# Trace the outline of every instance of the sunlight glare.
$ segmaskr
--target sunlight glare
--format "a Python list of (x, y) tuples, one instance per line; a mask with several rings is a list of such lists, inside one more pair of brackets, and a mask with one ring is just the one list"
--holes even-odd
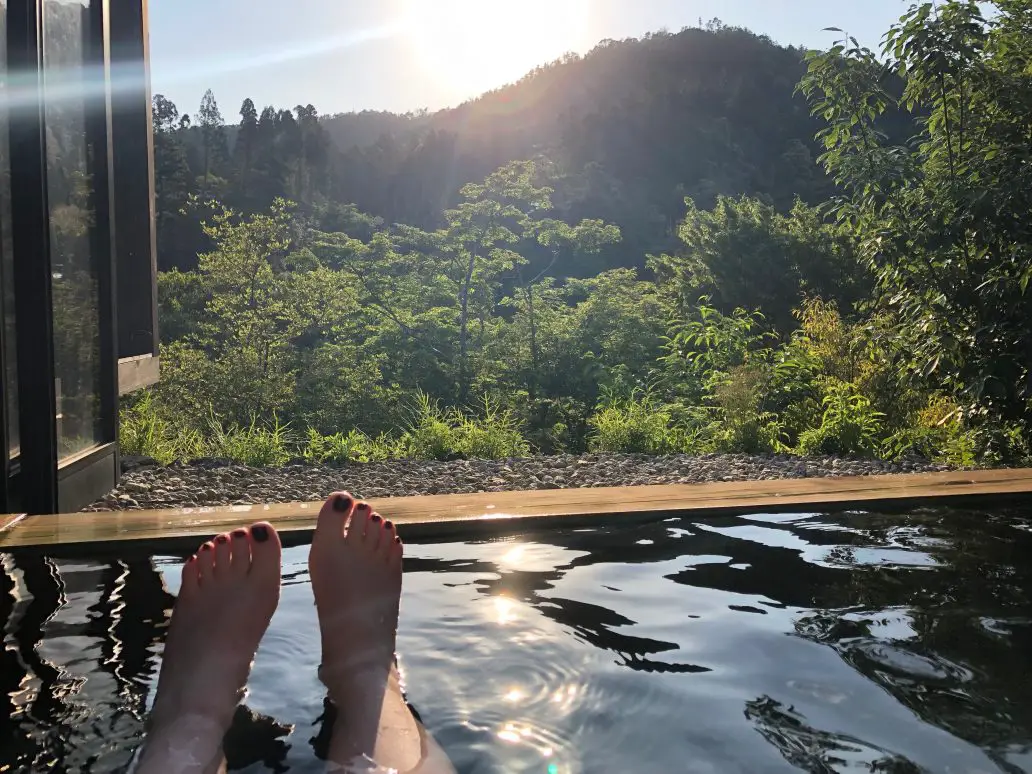
[(503, 625), (510, 623), (516, 619), (516, 615), (514, 611), (515, 604), (514, 600), (502, 596), (494, 598), (496, 618), (498, 624)]
[(517, 80), (538, 65), (544, 64), (583, 46), (588, 24), (588, 0), (412, 0), (408, 0), (405, 24), (421, 65), (435, 78), (464, 99)]

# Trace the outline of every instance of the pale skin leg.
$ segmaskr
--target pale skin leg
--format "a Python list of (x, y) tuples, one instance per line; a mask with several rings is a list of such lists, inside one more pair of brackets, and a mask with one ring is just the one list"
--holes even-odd
[(446, 756), (409, 710), (404, 700), (394, 657), (401, 588), (403, 547), (394, 525), (345, 492), (332, 495), (320, 511), (310, 555), (310, 572), (319, 616), (322, 642), (321, 678), (327, 686), (331, 700), (341, 709), (333, 729), (329, 752), (330, 768), (346, 766), (364, 758), (400, 772), (449, 773), (454, 771)]
[(135, 770), (141, 774), (200, 774), (225, 770), (221, 744), (243, 692), (257, 647), (268, 626), (279, 599), (281, 568), (281, 545), (277, 533), (268, 523), (260, 523), (222, 535), (202, 545), (184, 566), (182, 584), (171, 619), (148, 735)]

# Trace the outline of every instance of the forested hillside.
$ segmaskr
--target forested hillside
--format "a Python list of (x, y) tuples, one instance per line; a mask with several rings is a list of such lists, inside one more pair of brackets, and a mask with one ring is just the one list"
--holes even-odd
[(325, 201), (348, 203), (387, 222), (434, 228), (443, 223), (443, 211), (456, 203), (463, 184), (481, 180), (507, 162), (535, 158), (547, 164), (558, 216), (570, 220), (596, 216), (620, 226), (624, 237), (620, 249), (606, 250), (587, 267), (560, 267), (560, 273), (582, 274), (619, 266), (643, 266), (646, 253), (659, 253), (673, 246), (686, 195), (708, 209), (719, 195), (756, 195), (784, 210), (797, 198), (814, 204), (827, 198), (832, 188), (815, 161), (818, 150), (814, 136), (820, 126), (795, 88), (805, 70), (802, 51), (775, 45), (769, 39), (714, 23), (709, 28), (651, 35), (641, 40), (606, 41), (584, 57), (573, 56), (537, 69), (519, 81), (451, 110), (402, 116), (369, 111), (318, 119), (315, 106), (259, 110), (249, 101), (243, 104), (238, 125), (220, 130), (221, 123), (236, 124), (235, 115), (218, 116), (209, 102), (184, 129), (177, 110), (160, 96), (158, 167), (169, 180), (159, 193), (159, 210), (164, 214), (161, 256), (166, 265), (189, 266), (198, 241), (197, 218), (175, 216), (190, 192), (206, 193), (247, 212), (262, 209), (280, 195), (317, 210)]
[(208, 453), (267, 463), (302, 454), (315, 461), (461, 455), (498, 457), (590, 449), (655, 453), (722, 451), (919, 456), (965, 465), (1024, 457), (1032, 437), (1032, 225), (1032, 167), (1027, 160), (1032, 141), (1032, 0), (1000, 0), (995, 16), (983, 18), (978, 3), (956, 1), (912, 7), (876, 55), (848, 39), (826, 52), (802, 52), (720, 24), (614, 43), (540, 68), (518, 82), (451, 110), (402, 116), (367, 112), (321, 119), (313, 106), (261, 109), (245, 100), (237, 120), (227, 121), (210, 91), (192, 118), (158, 95), (154, 104), (163, 374), (160, 385), (125, 407), (122, 448), (170, 460)]

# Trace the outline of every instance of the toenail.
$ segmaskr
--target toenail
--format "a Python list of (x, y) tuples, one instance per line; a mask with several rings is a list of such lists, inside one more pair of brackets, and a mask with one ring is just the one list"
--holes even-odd
[(377, 522), (377, 523), (381, 521), (381, 518), (379, 514), (374, 513), (373, 515), (372, 513), (371, 519), (373, 522)]
[(217, 542), (224, 544), (224, 543), (228, 542), (228, 536), (224, 534), (221, 534), (216, 537)]
[(232, 534), (234, 538), (246, 538), (247, 534), (247, 529), (240, 529), (234, 530)]
[(395, 536), (394, 541), (396, 542), (394, 543), (401, 544), (402, 542), (402, 540), (400, 536)]
[(347, 512), (351, 508), (353, 501), (348, 495), (338, 495), (333, 502), (333, 508), (340, 512)]
[(389, 520), (384, 522), (384, 525), (388, 530), (393, 529), (394, 526), (392, 521)]
[(360, 502), (356, 507), (358, 511), (364, 514), (370, 512), (371, 508), (369, 504), (364, 502)]
[(263, 525), (257, 525), (251, 528), (251, 532), (255, 539), (257, 541), (261, 543), (267, 541), (269, 537), (269, 532), (267, 527)]
[(201, 550), (207, 551), (212, 549), (212, 545), (210, 543), (206, 543), (201, 546)]

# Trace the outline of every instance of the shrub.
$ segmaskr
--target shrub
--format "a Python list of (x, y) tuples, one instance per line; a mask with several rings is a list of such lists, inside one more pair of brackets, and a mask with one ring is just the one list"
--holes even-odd
[(589, 421), (594, 433), (589, 443), (590, 450), (598, 452), (617, 452), (651, 454), (664, 454), (680, 452), (684, 447), (684, 437), (673, 426), (673, 417), (669, 407), (658, 404), (646, 393), (638, 397), (634, 395), (626, 399), (610, 399), (598, 409)]
[(353, 462), (364, 463), (388, 460), (396, 456), (396, 442), (392, 441), (387, 435), (383, 434), (374, 439), (361, 431), (354, 429), (345, 434), (324, 435), (310, 427), (306, 444), (302, 451), (302, 456), (309, 461), (319, 463), (329, 462), (339, 464)]
[(838, 454), (862, 456), (873, 456), (878, 448), (882, 425), (880, 412), (874, 410), (869, 399), (858, 393), (855, 384), (831, 379), (829, 383), (823, 401), (824, 410), (820, 426), (806, 431), (800, 435), (797, 452), (804, 455), (815, 454)]
[(272, 427), (261, 427), (254, 417), (250, 424), (244, 427), (232, 425), (227, 428), (213, 413), (209, 416), (206, 449), (207, 456), (227, 458), (243, 464), (257, 467), (283, 465), (291, 458), (290, 444), (286, 426), (280, 424), (274, 416)]
[(962, 411), (955, 401), (943, 395), (932, 395), (923, 409), (917, 414), (912, 424), (898, 431), (885, 441), (882, 448), (883, 455), (891, 460), (909, 456), (915, 456), (959, 467), (972, 467), (975, 463), (979, 444), (975, 432), (965, 427), (962, 418)]
[(760, 410), (761, 397), (769, 380), (768, 370), (758, 365), (743, 365), (732, 369), (723, 380), (713, 386), (712, 399), (717, 407), (722, 420), (713, 430), (712, 443), (714, 450), (724, 452), (738, 452), (751, 454), (780, 451), (785, 448), (782, 440), (783, 430), (776, 414)]

